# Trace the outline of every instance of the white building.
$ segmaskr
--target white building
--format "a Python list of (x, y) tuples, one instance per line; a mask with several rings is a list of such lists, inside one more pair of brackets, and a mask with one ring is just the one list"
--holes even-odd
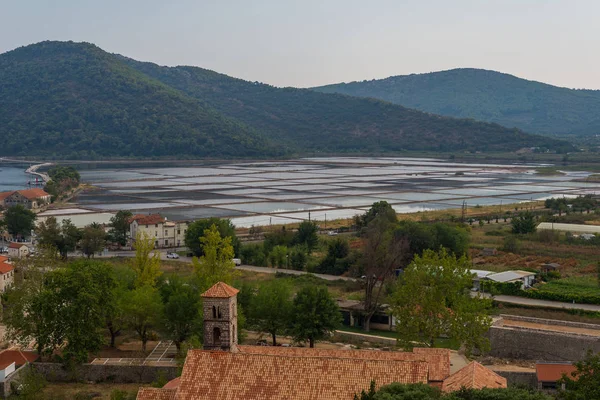
[(527, 271), (516, 270), (512, 271), (506, 271), (487, 275), (485, 278), (493, 281), (503, 283), (510, 282), (514, 282), (521, 281), (521, 289), (525, 289), (532, 286), (535, 280), (536, 273)]
[(130, 236), (133, 244), (138, 234), (145, 235), (155, 241), (155, 248), (168, 248), (184, 246), (185, 240), (185, 236), (188, 226), (187, 222), (177, 222), (169, 221), (158, 214), (145, 215), (141, 214), (136, 214), (130, 220)]
[(8, 288), (12, 286), (14, 282), (14, 266), (7, 262), (7, 257), (0, 257), (0, 293), (5, 292)]
[(25, 257), (29, 254), (29, 250), (28, 246), (22, 243), (13, 242), (9, 244), (8, 249), (8, 254), (9, 258), (13, 259)]

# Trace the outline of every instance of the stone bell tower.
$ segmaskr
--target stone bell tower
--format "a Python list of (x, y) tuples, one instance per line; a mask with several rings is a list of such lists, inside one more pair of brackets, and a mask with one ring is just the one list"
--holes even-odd
[(211, 350), (236, 351), (238, 342), (237, 335), (237, 296), (238, 290), (222, 282), (219, 282), (202, 294), (203, 302), (203, 320), (204, 318), (203, 346), (204, 350)]

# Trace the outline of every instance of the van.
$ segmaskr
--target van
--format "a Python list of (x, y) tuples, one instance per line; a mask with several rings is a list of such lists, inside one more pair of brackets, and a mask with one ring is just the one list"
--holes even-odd
[(236, 266), (240, 266), (242, 263), (241, 264), (241, 259), (237, 258), (233, 258), (232, 260)]

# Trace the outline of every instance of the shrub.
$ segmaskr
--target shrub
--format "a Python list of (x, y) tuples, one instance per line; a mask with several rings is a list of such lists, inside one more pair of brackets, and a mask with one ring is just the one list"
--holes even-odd
[(520, 241), (513, 235), (512, 235), (505, 237), (504, 242), (502, 249), (504, 251), (512, 253), (516, 253), (520, 250), (521, 246), (521, 245)]

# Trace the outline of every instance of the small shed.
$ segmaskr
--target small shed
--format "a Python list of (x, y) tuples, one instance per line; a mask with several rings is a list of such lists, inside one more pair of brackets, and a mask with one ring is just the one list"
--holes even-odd
[(536, 273), (527, 271), (515, 270), (513, 271), (506, 271), (498, 273), (487, 275), (486, 278), (495, 282), (505, 283), (508, 282), (514, 282), (521, 281), (521, 289), (523, 289), (531, 287), (535, 281)]
[(469, 271), (473, 277), (473, 290), (478, 292), (481, 288), (481, 280), (483, 280), (488, 276), (492, 274), (494, 274), (494, 272), (490, 271), (471, 269)]
[(5, 363), (0, 363), (0, 382), (5, 382), (6, 377), (15, 371), (16, 367), (16, 366), (15, 362), (7, 362)]
[(541, 265), (540, 270), (542, 273), (546, 273), (554, 271), (558, 271), (560, 268), (560, 264), (556, 263), (546, 263)]

